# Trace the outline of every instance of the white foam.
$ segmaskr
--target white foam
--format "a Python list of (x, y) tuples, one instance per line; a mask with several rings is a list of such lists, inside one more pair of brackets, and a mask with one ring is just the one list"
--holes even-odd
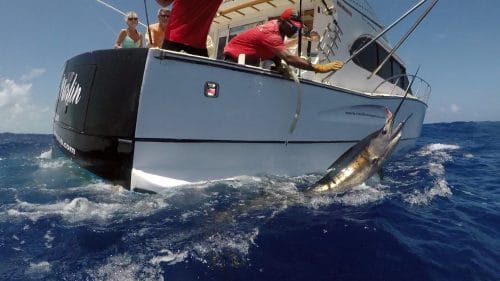
[(441, 178), (436, 180), (434, 184), (430, 189), (420, 192), (421, 191), (416, 191), (412, 194), (405, 196), (404, 200), (409, 203), (413, 205), (420, 205), (424, 204), (424, 205), (428, 204), (436, 197), (448, 197), (452, 195), (451, 189), (450, 189), (446, 180)]
[(167, 265), (172, 265), (183, 261), (188, 257), (188, 253), (189, 252), (185, 251), (180, 252), (178, 251), (175, 253), (168, 249), (165, 249), (160, 251), (160, 255), (161, 253), (162, 255), (154, 257), (150, 260), (150, 263), (157, 265), (162, 262), (169, 264)]
[(41, 261), (43, 262), (35, 263), (30, 263), (30, 264), (26, 271), (27, 274), (31, 275), (31, 277), (42, 277), (48, 273), (50, 273), (52, 269), (50, 263), (46, 261)]
[(26, 202), (19, 202), (16, 209), (11, 209), (7, 210), (7, 215), (13, 217), (26, 217), (36, 222), (39, 218), (51, 215), (60, 215), (66, 220), (72, 222), (84, 221), (89, 219), (102, 220), (107, 220), (119, 206), (118, 204), (94, 203), (85, 198), (76, 198), (72, 200), (67, 199), (61, 202), (57, 202), (52, 204), (34, 204)]
[[(169, 205), (163, 197), (155, 196), (147, 196), (136, 198), (127, 197), (128, 192), (122, 192), (121, 186), (103, 185), (109, 189), (102, 189), (103, 184), (91, 184), (86, 187), (98, 189), (103, 194), (97, 194), (92, 190), (92, 196), (96, 198), (96, 202), (83, 197), (79, 197), (51, 203), (39, 204), (25, 202), (18, 200), (16, 204), (10, 207), (5, 211), (0, 213), (0, 220), (8, 220), (14, 218), (27, 218), (35, 222), (42, 217), (53, 216), (60, 216), (66, 221), (72, 223), (91, 220), (97, 223), (104, 223), (111, 219), (126, 219), (144, 216), (147, 216)], [(90, 191), (82, 187), (77, 187), (79, 192)], [(76, 192), (72, 189), (71, 193)], [(116, 193), (114, 189), (118, 189)]]
[[(233, 254), (232, 262), (240, 262), (247, 256), (251, 245), (255, 245), (255, 239), (259, 233), (259, 228), (254, 228), (247, 233), (241, 232), (233, 232), (215, 233), (211, 235), (203, 241), (194, 243), (193, 249), (197, 255), (194, 256), (202, 262), (206, 262), (205, 258), (212, 255), (216, 255), (227, 254), (228, 252)], [(225, 266), (225, 264), (218, 264), (224, 261), (218, 261), (216, 265), (221, 266)], [(237, 256), (233, 255), (237, 253)]]
[(379, 201), (386, 197), (388, 194), (386, 190), (380, 188), (384, 186), (377, 184), (373, 187), (365, 183), (361, 183), (363, 184), (354, 187), (350, 190), (342, 194), (325, 193), (316, 195), (317, 196), (312, 197), (307, 205), (315, 209), (333, 204), (340, 204), (348, 206), (359, 206)]
[(40, 159), (51, 159), (52, 157), (52, 148), (47, 151), (41, 153), (37, 158)]
[(44, 161), (40, 161), (39, 166), (40, 168), (47, 169), (55, 169), (63, 167), (65, 164), (69, 163), (69, 160), (63, 159), (56, 159), (58, 160)]
[(55, 158), (53, 158), (53, 153), (52, 148), (47, 151), (43, 152), (37, 157), (36, 158), (40, 160), (39, 165), (40, 168), (45, 169), (56, 169), (72, 163), (70, 159), (65, 157)]
[(452, 144), (448, 144), (434, 143), (436, 144), (431, 144), (427, 145), (421, 149), (418, 153), (421, 156), (425, 156), (431, 154), (435, 152), (442, 151), (456, 150), (460, 149), (460, 146)]
[(105, 264), (95, 269), (86, 270), (91, 276), (91, 280), (116, 281), (142, 280), (146, 281), (153, 280), (164, 280), (161, 268), (154, 268), (142, 263), (135, 261), (128, 255), (120, 255), (116, 256), (112, 256), (107, 259)]
[(444, 167), (442, 163), (437, 163), (429, 162), (428, 164), (428, 168), (430, 175), (435, 176), (443, 176), (445, 172), (445, 171)]

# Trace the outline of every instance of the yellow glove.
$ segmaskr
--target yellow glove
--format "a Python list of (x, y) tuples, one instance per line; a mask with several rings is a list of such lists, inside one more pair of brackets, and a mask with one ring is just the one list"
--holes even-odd
[(313, 67), (315, 72), (324, 73), (338, 70), (342, 68), (344, 64), (342, 61), (335, 61), (325, 64), (314, 64)]

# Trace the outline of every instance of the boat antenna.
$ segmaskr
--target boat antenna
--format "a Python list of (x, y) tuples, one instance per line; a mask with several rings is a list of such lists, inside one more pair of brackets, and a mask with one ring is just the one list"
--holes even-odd
[[(95, 0), (99, 3), (115, 11), (124, 16), (126, 16), (126, 13), (125, 13), (117, 8), (101, 0)], [(144, 27), (147, 28), (147, 26), (143, 23), (139, 21), (138, 23)]]
[(404, 94), (403, 98), (399, 104), (394, 112), (393, 116), (393, 120), (395, 120), (397, 114), (401, 107), (409, 92), (416, 78), (420, 68), (420, 65), (419, 65), (414, 75), (413, 76), (411, 81), (407, 87)]
[(147, 27), (147, 31), (149, 36), (150, 42), (151, 47), (154, 43), (150, 28), (149, 27), (150, 26), (149, 22), (148, 11), (147, 7), (146, 0), (144, 0), (144, 5), (146, 18), (146, 22), (148, 27)]

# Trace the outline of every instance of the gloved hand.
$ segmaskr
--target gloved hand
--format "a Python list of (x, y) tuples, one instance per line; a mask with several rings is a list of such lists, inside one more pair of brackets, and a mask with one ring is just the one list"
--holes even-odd
[(342, 68), (344, 64), (342, 61), (335, 61), (325, 64), (314, 64), (313, 67), (315, 72), (324, 73), (338, 70)]

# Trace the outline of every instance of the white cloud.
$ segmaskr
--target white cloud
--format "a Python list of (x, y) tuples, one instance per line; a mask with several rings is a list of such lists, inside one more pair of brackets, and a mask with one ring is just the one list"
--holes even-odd
[(451, 104), (450, 107), (450, 111), (453, 113), (458, 113), (460, 110), (459, 106), (455, 104)]
[(41, 68), (33, 68), (35, 69), (31, 69), (29, 73), (22, 75), (20, 79), (22, 81), (30, 81), (42, 75), (46, 72), (46, 70)]
[(440, 111), (443, 113), (448, 114), (456, 114), (460, 113), (461, 109), (460, 108), (457, 104), (451, 104), (444, 106), (440, 107)]
[[(16, 133), (21, 132), (31, 132), (35, 133), (45, 131), (45, 133), (50, 126), (50, 120), (51, 120), (49, 108), (40, 107), (33, 103), (32, 96), (32, 84), (27, 82), (16, 82), (15, 80), (6, 78), (0, 77), (0, 132), (12, 132)], [(28, 74), (27, 77), (33, 74)]]

